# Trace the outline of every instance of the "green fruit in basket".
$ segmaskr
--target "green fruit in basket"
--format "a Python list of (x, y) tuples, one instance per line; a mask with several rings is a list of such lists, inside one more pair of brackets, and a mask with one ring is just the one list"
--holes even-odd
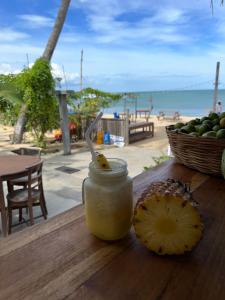
[(201, 123), (201, 119), (197, 118), (195, 119), (196, 125), (200, 125)]
[(221, 119), (220, 120), (220, 126), (223, 128), (225, 128), (225, 117)]
[(184, 133), (188, 133), (188, 126), (186, 125), (187, 126), (183, 126), (180, 130), (180, 132)]
[(205, 133), (201, 136), (203, 137), (216, 138), (216, 132), (214, 131), (209, 131)]
[(218, 125), (220, 123), (220, 119), (219, 118), (215, 118), (217, 119), (212, 120), (212, 124), (214, 125)]
[(225, 138), (225, 129), (221, 129), (217, 131), (216, 136), (216, 137), (220, 139)]
[(186, 125), (184, 126), (179, 130), (183, 133), (190, 133), (194, 131), (195, 131), (195, 127), (191, 125)]
[(200, 119), (201, 123), (202, 124), (205, 120), (209, 120), (209, 118), (208, 117), (204, 117)]
[(193, 125), (189, 124), (187, 125), (188, 129), (188, 133), (190, 133), (196, 131), (195, 128), (195, 126)]
[(210, 120), (213, 120), (218, 118), (218, 114), (214, 112), (209, 113), (209, 116), (208, 116)]
[(220, 125), (217, 125), (213, 126), (212, 130), (213, 128), (213, 131), (217, 131), (216, 132), (221, 129)]
[(189, 135), (197, 137), (199, 136), (199, 133), (197, 132), (192, 132), (190, 133), (189, 134)]
[(221, 119), (225, 118), (225, 112), (222, 112), (219, 117)]
[(177, 123), (176, 123), (174, 127), (176, 128), (174, 129), (179, 129), (183, 127), (184, 125), (184, 123), (179, 122)]
[(194, 126), (198, 124), (195, 119), (190, 121), (186, 124)]
[(198, 130), (198, 133), (201, 135), (205, 134), (204, 133), (209, 131), (211, 129), (207, 126), (209, 125), (201, 125)]
[(202, 123), (202, 125), (205, 125), (209, 127), (207, 128), (212, 128), (214, 124), (213, 124), (211, 120), (204, 120)]
[(196, 125), (195, 128), (196, 132), (199, 132), (201, 125)]

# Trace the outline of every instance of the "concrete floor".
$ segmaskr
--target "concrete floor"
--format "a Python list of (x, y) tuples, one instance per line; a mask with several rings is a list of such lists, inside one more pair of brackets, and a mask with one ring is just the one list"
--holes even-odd
[[(76, 149), (78, 150), (73, 150), (71, 155), (65, 156), (61, 153), (43, 156), (44, 161), (43, 174), (43, 182), (48, 211), (48, 219), (79, 204), (82, 202), (82, 196), (81, 189), (84, 178), (88, 176), (88, 166), (91, 159), (90, 152), (82, 149)], [(157, 157), (165, 153), (157, 150), (142, 148), (132, 145), (122, 148), (110, 147), (104, 146), (100, 152), (109, 158), (120, 158), (126, 160), (128, 165), (129, 175), (133, 177), (143, 172), (145, 166), (155, 165), (152, 157)], [(71, 175), (55, 169), (63, 166), (79, 169), (79, 171)], [(13, 227), (12, 233), (27, 227), (27, 223)], [(34, 212), (35, 216), (41, 215), (39, 207), (36, 207)], [(14, 223), (18, 223), (18, 216), (16, 211), (14, 217)], [(35, 223), (43, 222), (43, 217), (35, 219)], [(23, 215), (26, 219), (26, 214)]]

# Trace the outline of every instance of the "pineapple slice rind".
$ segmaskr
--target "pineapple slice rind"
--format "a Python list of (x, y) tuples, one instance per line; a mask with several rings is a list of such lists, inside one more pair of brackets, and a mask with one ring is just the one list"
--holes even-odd
[(136, 234), (138, 238), (142, 242), (151, 250), (160, 255), (169, 254), (182, 254), (187, 251), (190, 251), (198, 242), (202, 236), (203, 224), (197, 208), (192, 205), (192, 202), (185, 199), (180, 195), (176, 196), (169, 194), (164, 195), (160, 194), (148, 194), (145, 198), (140, 200), (137, 204), (135, 211), (133, 222)]

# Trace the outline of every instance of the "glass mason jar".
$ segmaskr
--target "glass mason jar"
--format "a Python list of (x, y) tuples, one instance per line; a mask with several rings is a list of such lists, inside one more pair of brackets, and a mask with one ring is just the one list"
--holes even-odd
[(98, 169), (92, 161), (89, 166), (89, 177), (85, 180), (83, 188), (83, 195), (85, 207), (85, 215), (87, 227), (97, 237), (104, 240), (117, 240), (122, 238), (129, 232), (131, 225), (133, 209), (133, 192), (132, 179), (128, 177), (127, 164), (126, 162), (120, 159), (108, 159), (111, 169), (111, 170)]

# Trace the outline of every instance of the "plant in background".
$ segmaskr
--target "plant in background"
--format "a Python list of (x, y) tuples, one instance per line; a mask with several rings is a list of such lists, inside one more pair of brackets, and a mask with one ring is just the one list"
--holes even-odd
[(17, 119), (22, 102), (22, 94), (20, 90), (17, 85), (16, 79), (17, 75), (10, 74), (8, 75), (0, 74), (0, 110), (1, 118), (4, 124), (7, 125), (14, 125)]
[(35, 136), (38, 145), (45, 148), (45, 144), (44, 137), (46, 132), (58, 126), (59, 119), (57, 102), (56, 98), (54, 94), (54, 89), (55, 83), (52, 75), (50, 66), (49, 62), (44, 59), (40, 58), (35, 63), (31, 69), (26, 69), (22, 72), (18, 78), (18, 81), (20, 86), (24, 92), (23, 96), (23, 100), (27, 107), (26, 114), (27, 121), (26, 124), (26, 128), (33, 132)]
[(121, 99), (122, 95), (120, 94), (109, 93), (101, 91), (96, 89), (90, 88), (86, 88), (79, 92), (74, 92), (70, 93), (70, 98), (69, 102), (70, 104), (74, 109), (74, 111), (79, 113), (80, 114), (88, 117), (96, 113), (102, 109), (103, 108), (109, 107), (112, 103)]
[(156, 166), (157, 166), (166, 161), (170, 159), (171, 159), (171, 157), (167, 155), (162, 155), (158, 157), (154, 157), (152, 158), (155, 163), (155, 165), (153, 166), (148, 166), (150, 167), (145, 166), (144, 169), (144, 171), (146, 171), (150, 170)]

